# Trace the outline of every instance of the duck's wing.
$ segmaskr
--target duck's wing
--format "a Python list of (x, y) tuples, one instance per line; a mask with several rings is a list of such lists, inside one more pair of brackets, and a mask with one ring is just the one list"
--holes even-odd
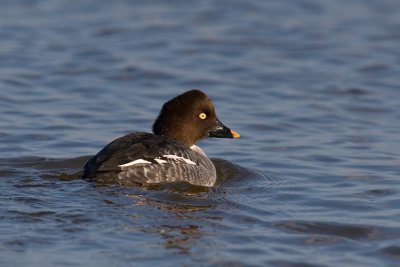
[(113, 141), (107, 145), (87, 162), (84, 168), (84, 177), (89, 178), (94, 177), (98, 171), (116, 171), (121, 169), (117, 166), (124, 163), (129, 160), (129, 157), (133, 157), (135, 155), (129, 155), (132, 153), (128, 153), (130, 149), (129, 148), (136, 145), (139, 149), (137, 150), (140, 151), (140, 141), (149, 138), (150, 134), (144, 133), (132, 133), (119, 138)]
[(91, 178), (104, 176), (117, 175), (119, 180), (133, 180), (139, 183), (160, 183), (167, 182), (186, 181), (190, 183), (211, 186), (215, 181), (215, 168), (205, 155), (200, 155), (183, 144), (164, 137), (145, 133), (137, 133), (122, 137), (110, 143), (86, 164), (84, 177)]
[(140, 164), (140, 160), (147, 161), (156, 158), (165, 154), (171, 154), (171, 147), (173, 147), (177, 150), (184, 151), (185, 147), (181, 144), (172, 140), (170, 140), (164, 137), (148, 133), (143, 133), (139, 132), (126, 135), (115, 140), (107, 145), (96, 155), (89, 160), (85, 166), (85, 171), (91, 174), (101, 171), (118, 171), (128, 164), (135, 165), (131, 162), (137, 161)]

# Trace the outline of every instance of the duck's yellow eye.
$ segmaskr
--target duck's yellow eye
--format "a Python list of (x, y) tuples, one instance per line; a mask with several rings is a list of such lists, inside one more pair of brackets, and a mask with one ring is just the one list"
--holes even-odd
[(207, 115), (204, 113), (200, 113), (199, 116), (199, 118), (203, 120), (206, 119)]

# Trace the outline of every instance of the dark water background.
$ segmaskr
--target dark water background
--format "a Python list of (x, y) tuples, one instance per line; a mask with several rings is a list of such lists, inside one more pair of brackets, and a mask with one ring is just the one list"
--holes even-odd
[[(396, 0), (366, 1), (358, 0), (206, 1), (98, 1), (26, 0), (22, 1), (1, 1), (0, 16), (0, 266), (400, 266), (400, 2)], [(149, 130), (163, 102), (190, 88), (201, 88), (212, 97), (222, 121), (243, 135), (239, 140), (206, 140), (199, 144), (213, 158), (224, 181), (217, 187), (207, 190), (176, 190), (172, 188), (124, 188), (94, 185), (67, 175), (80, 171), (87, 158), (112, 139), (134, 130)]]

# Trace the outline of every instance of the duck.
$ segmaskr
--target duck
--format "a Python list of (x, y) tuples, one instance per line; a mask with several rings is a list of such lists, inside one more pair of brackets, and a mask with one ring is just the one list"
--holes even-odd
[(200, 147), (196, 145), (198, 141), (207, 138), (239, 138), (240, 134), (224, 125), (218, 118), (212, 101), (205, 93), (198, 89), (192, 89), (177, 96), (168, 101), (162, 106), (161, 110), (152, 127), (152, 133), (144, 132), (134, 132), (116, 139), (108, 144), (95, 155), (88, 160), (84, 167), (83, 178), (93, 181), (113, 181), (123, 185), (139, 184), (143, 185), (186, 182), (192, 185), (210, 187), (215, 185), (217, 178), (216, 168)]

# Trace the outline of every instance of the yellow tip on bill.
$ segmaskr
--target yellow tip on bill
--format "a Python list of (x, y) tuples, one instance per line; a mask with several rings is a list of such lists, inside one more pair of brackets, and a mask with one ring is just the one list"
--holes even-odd
[(230, 130), (231, 134), (232, 134), (233, 138), (239, 138), (240, 136), (240, 134), (233, 130)]

